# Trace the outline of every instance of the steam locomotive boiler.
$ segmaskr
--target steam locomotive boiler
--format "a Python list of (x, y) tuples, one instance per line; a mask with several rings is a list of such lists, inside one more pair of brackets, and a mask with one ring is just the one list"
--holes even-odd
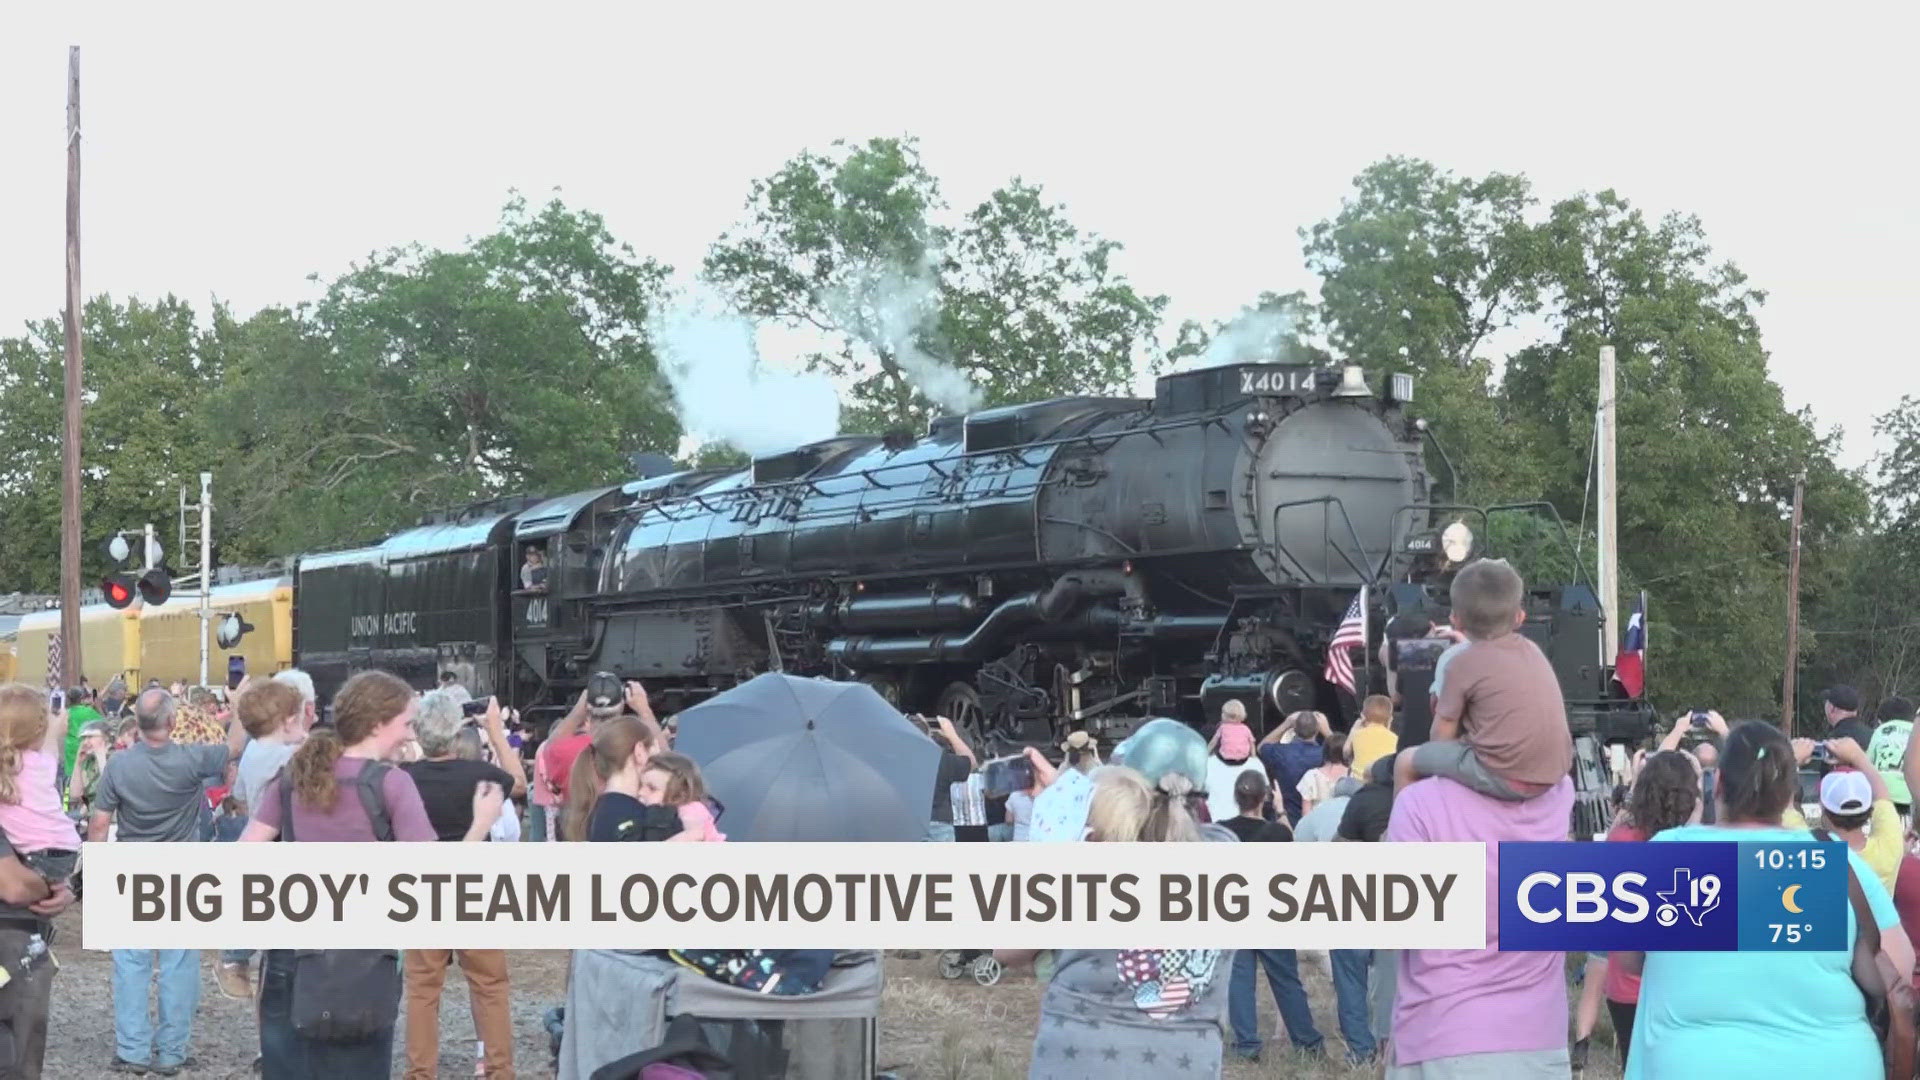
[[(1242, 700), (1260, 730), (1304, 706), (1350, 720), (1357, 702), (1325, 680), (1327, 646), (1357, 597), (1363, 597), (1370, 644), (1351, 653), (1360, 694), (1378, 687), (1375, 647), (1393, 615), (1444, 619), (1451, 571), (1481, 552), (1489, 513), (1542, 504), (1476, 509), (1435, 503), (1425, 466), (1426, 426), (1408, 415), (1414, 380), (1397, 373), (1371, 385), (1362, 370), (1253, 363), (1162, 376), (1151, 399), (1074, 397), (935, 419), (925, 434), (840, 437), (755, 459), (747, 469), (676, 471), (544, 500), (520, 496), (464, 507), (362, 548), (303, 556), (294, 563), (294, 653), (326, 701), (351, 672), (380, 667), (425, 688), (450, 671), (476, 695), (497, 694), (536, 721), (563, 713), (597, 669), (644, 680), (659, 708), (673, 711), (769, 669), (866, 681), (906, 711), (950, 716), (976, 745), (1053, 742), (1066, 728), (1119, 738), (1145, 717), (1210, 718), (1229, 697)], [(1594, 593), (1580, 583), (1529, 583), (1525, 633), (1539, 643), (1561, 680), (1575, 742), (1579, 834), (1605, 829), (1609, 784), (1604, 747), (1639, 740), (1652, 728), (1645, 704), (1615, 697), (1598, 648), (1606, 623)], [(1423, 730), (1426, 701), (1406, 701), (1408, 723)]]
[(1360, 371), (1254, 363), (1163, 376), (1152, 399), (1074, 397), (935, 420), (923, 437), (843, 437), (756, 459), (746, 471), (680, 473), (554, 500), (519, 512), (514, 543), (544, 549), (547, 586), (513, 597), (514, 682), (557, 706), (595, 669), (617, 670), (684, 704), (769, 668), (864, 679), (906, 710), (948, 715), (972, 736), (1038, 741), (1067, 726), (1121, 734), (1145, 715), (1200, 718), (1237, 696), (1260, 726), (1305, 705), (1346, 712), (1321, 676), (1326, 645), (1359, 589), (1406, 579), (1416, 564), (1407, 540), (1427, 527), (1428, 488), (1419, 429), (1405, 413), (1412, 380), (1396, 374), (1376, 393)]

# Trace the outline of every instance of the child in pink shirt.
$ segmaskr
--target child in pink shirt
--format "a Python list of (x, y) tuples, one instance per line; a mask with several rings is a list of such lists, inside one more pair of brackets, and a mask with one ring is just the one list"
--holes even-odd
[(668, 805), (677, 808), (683, 831), (669, 838), (669, 842), (722, 842), (726, 837), (717, 830), (715, 819), (706, 802), (704, 783), (697, 765), (689, 758), (671, 751), (652, 755), (640, 775), (637, 800), (646, 805)]
[(54, 885), (69, 877), (77, 865), (79, 837), (75, 823), (62, 808), (56, 775), (66, 739), (67, 717), (65, 712), (50, 717), (46, 695), (31, 687), (16, 684), (0, 687), (0, 828), (23, 863)]
[(1217, 750), (1222, 760), (1235, 765), (1252, 757), (1254, 747), (1254, 738), (1250, 727), (1246, 721), (1245, 705), (1237, 699), (1225, 702), (1222, 708), (1220, 721), (1208, 750)]

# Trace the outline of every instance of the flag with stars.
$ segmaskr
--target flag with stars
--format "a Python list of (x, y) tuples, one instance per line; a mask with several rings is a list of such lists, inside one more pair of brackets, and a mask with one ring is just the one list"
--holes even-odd
[(1357, 696), (1355, 687), (1354, 670), (1350, 650), (1355, 647), (1365, 648), (1367, 640), (1367, 590), (1364, 584), (1353, 600), (1327, 647), (1327, 657), (1323, 678)]

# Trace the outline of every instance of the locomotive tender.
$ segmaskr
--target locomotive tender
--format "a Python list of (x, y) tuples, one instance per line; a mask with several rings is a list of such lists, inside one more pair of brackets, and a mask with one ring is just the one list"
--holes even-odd
[[(449, 669), (477, 694), (496, 693), (536, 717), (563, 711), (595, 669), (640, 679), (671, 710), (769, 669), (866, 680), (905, 710), (948, 715), (973, 739), (1048, 742), (1069, 728), (1121, 735), (1144, 716), (1211, 717), (1226, 698), (1241, 698), (1260, 729), (1301, 706), (1349, 717), (1354, 703), (1322, 679), (1326, 645), (1355, 595), (1367, 586), (1373, 642), (1395, 611), (1444, 605), (1446, 576), (1469, 556), (1440, 541), (1421, 423), (1407, 414), (1414, 380), (1398, 373), (1370, 388), (1361, 370), (1258, 363), (1184, 371), (1159, 378), (1152, 399), (1073, 397), (935, 419), (924, 436), (841, 437), (758, 458), (747, 469), (684, 471), (540, 501), (520, 497), (472, 506), (365, 548), (303, 557), (296, 562), (295, 655), (327, 696), (355, 669), (385, 667), (425, 687)], [(1598, 605), (1582, 586), (1534, 587), (1528, 628), (1561, 673), (1587, 766), (1598, 769), (1599, 743), (1635, 734), (1606, 700)], [(523, 590), (519, 566), (530, 547), (545, 554), (545, 584)], [(1352, 656), (1364, 681), (1376, 648)]]

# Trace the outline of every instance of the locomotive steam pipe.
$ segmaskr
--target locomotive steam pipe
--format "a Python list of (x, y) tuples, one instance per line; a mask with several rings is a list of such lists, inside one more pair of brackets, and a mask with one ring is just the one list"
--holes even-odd
[(807, 611), (814, 624), (852, 631), (958, 626), (972, 625), (980, 616), (980, 605), (973, 595), (961, 591), (926, 595), (866, 596), (814, 603)]
[(826, 643), (826, 656), (855, 669), (940, 661), (985, 660), (1013, 633), (1038, 623), (1059, 623), (1084, 600), (1099, 596), (1125, 595), (1143, 598), (1143, 590), (1136, 577), (1116, 571), (1089, 571), (1063, 575), (1047, 588), (1006, 600), (967, 633), (893, 638), (858, 636), (837, 638)]

